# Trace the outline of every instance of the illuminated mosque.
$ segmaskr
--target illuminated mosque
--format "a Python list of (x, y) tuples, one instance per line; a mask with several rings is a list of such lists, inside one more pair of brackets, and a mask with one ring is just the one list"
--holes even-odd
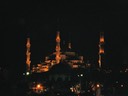
[[(59, 31), (58, 31), (56, 35), (55, 41), (56, 40), (55, 52), (45, 57), (45, 60), (38, 64), (31, 65), (31, 61), (30, 58), (31, 54), (30, 47), (31, 47), (30, 38), (27, 38), (26, 49), (27, 49), (26, 52), (26, 75), (32, 74), (30, 78), (38, 81), (32, 81), (30, 84), (30, 89), (31, 89), (35, 92), (39, 93), (49, 89), (41, 87), (39, 86), (45, 86), (46, 88), (45, 83), (50, 83), (48, 88), (50, 88), (55, 87), (53, 88), (57, 90), (56, 91), (60, 90), (60, 87), (63, 92), (66, 88), (68, 92), (69, 88), (72, 92), (78, 93), (82, 92), (81, 86), (82, 86), (80, 81), (79, 80), (80, 78), (84, 78), (84, 75), (88, 73), (85, 73), (86, 69), (87, 69), (91, 68), (91, 64), (86, 61), (85, 63), (84, 58), (84, 57), (73, 51), (72, 50), (72, 46), (71, 42), (68, 42), (68, 46), (67, 50), (62, 50), (60, 45), (61, 41), (61, 35)], [(102, 32), (100, 33), (99, 46), (99, 51), (98, 53), (99, 59), (97, 60), (98, 64), (98, 69), (101, 69), (104, 62), (103, 63), (104, 47), (104, 33)], [(44, 74), (41, 73), (45, 73), (49, 74), (47, 79), (46, 82), (44, 81), (46, 80), (40, 81), (42, 75)], [(87, 83), (90, 84), (90, 81), (86, 80)], [(78, 70), (76, 69), (82, 69), (83, 71), (84, 72)], [(38, 80), (38, 76), (40, 77), (39, 82)], [(74, 73), (72, 75), (72, 72), (76, 72)], [(39, 85), (39, 84), (43, 84), (44, 85)], [(71, 83), (76, 82), (73, 84)], [(85, 85), (87, 86), (86, 84), (82, 84)], [(99, 94), (100, 91), (97, 93)], [(88, 86), (92, 86), (90, 85), (88, 85)], [(99, 88), (97, 89), (100, 90)], [(34, 76), (36, 77), (33, 77)]]
[[(44, 61), (39, 64), (33, 65), (31, 65), (30, 54), (31, 56), (30, 47), (31, 47), (30, 38), (27, 38), (26, 49), (27, 49), (26, 52), (26, 63), (27, 67), (26, 71), (30, 72), (34, 72), (38, 73), (45, 72), (49, 71), (49, 70), (53, 65), (58, 64), (61, 62), (65, 62), (71, 66), (71, 68), (84, 68), (89, 67), (92, 65), (90, 64), (86, 64), (84, 60), (84, 57), (83, 56), (79, 56), (79, 54), (75, 53), (77, 52), (72, 51), (72, 46), (71, 42), (68, 43), (68, 47), (66, 51), (61, 50), (61, 45), (60, 47), (61, 39), (60, 32), (58, 31), (56, 35), (56, 39), (55, 39), (56, 41), (55, 52), (54, 52), (48, 56), (46, 56)], [(101, 68), (102, 66), (103, 61), (104, 49), (104, 33), (102, 32), (100, 33), (99, 48), (99, 55), (98, 53), (99, 58), (98, 63), (98, 67)]]

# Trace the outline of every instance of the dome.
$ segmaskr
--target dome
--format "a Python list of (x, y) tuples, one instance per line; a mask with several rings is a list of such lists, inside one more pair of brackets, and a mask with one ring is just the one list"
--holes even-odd
[(62, 62), (53, 66), (51, 66), (53, 67), (49, 70), (51, 74), (70, 74), (72, 70), (71, 66), (68, 64), (64, 62)]

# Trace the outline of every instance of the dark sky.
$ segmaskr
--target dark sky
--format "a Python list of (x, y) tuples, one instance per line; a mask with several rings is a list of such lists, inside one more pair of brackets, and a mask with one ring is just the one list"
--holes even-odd
[[(33, 63), (37, 63), (44, 59), (44, 56), (52, 53), (55, 49), (55, 40), (56, 32), (58, 28), (57, 25), (59, 25), (59, 29), (61, 33), (61, 41), (68, 41), (69, 37), (72, 43), (73, 50), (84, 56), (85, 60), (89, 60), (95, 62), (96, 62), (98, 54), (98, 48), (99, 32), (104, 30), (105, 34), (105, 50), (106, 60), (109, 65), (114, 68), (118, 68), (123, 62), (124, 58), (128, 58), (128, 41), (127, 37), (128, 27), (128, 4), (127, 0), (117, 0), (119, 1), (114, 0), (113, 2), (110, 0), (98, 0), (100, 1), (93, 0), (85, 2), (75, 1), (65, 1), (57, 0), (56, 2), (53, 0), (39, 0), (37, 1), (25, 1), (27, 2), (19, 1), (5, 1), (2, 5), (2, 22), (3, 20), (2, 28), (4, 28), (4, 54), (6, 63), (3, 63), (1, 66), (14, 69), (14, 70), (18, 71), (23, 69), (25, 65), (25, 56), (26, 48), (25, 50), (26, 39), (29, 33), (31, 40), (31, 53), (32, 51), (31, 58)], [(59, 17), (59, 22), (56, 21)]]

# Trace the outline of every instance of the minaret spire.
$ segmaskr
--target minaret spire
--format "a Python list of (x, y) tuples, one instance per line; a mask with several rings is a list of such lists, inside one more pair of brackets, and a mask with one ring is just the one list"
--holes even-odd
[(30, 38), (27, 38), (26, 49), (27, 49), (26, 52), (26, 59), (27, 71), (28, 73), (30, 70), (30, 62), (31, 64), (30, 57), (31, 53), (30, 50), (30, 46), (31, 46), (30, 42)]
[(68, 48), (71, 49), (72, 47), (71, 46), (71, 42), (68, 43)]
[(58, 30), (56, 38), (56, 49), (55, 47), (56, 53), (56, 63), (58, 64), (59, 63), (61, 58), (60, 55), (60, 49), (61, 51), (60, 44), (60, 39), (61, 41), (60, 36), (60, 32)]
[(100, 36), (99, 45), (99, 58), (98, 62), (99, 64), (99, 68), (103, 67), (102, 66), (103, 61), (102, 56), (104, 53), (104, 45), (103, 47), (104, 43), (104, 32), (100, 32)]
[(71, 39), (71, 35), (69, 31), (69, 38), (68, 45), (68, 49), (71, 49), (72, 48)]

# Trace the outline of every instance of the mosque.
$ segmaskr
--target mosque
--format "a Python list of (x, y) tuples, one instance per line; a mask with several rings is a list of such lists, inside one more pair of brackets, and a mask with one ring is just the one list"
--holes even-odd
[[(26, 49), (26, 74), (32, 73), (31, 74), (31, 76), (32, 80), (34, 75), (35, 75), (34, 79), (36, 79), (36, 82), (35, 81), (30, 83), (31, 87), (30, 88), (36, 92), (39, 93), (44, 91), (45, 90), (49, 90), (44, 88), (48, 85), (49, 85), (47, 88), (52, 88), (57, 91), (61, 89), (62, 90), (66, 92), (70, 91), (69, 90), (73, 92), (78, 93), (82, 92), (81, 81), (82, 78), (86, 80), (87, 84), (82, 84), (85, 86), (89, 86), (91, 85), (87, 85), (91, 81), (87, 81), (87, 79), (85, 79), (85, 72), (87, 76), (86, 69), (87, 69), (91, 67), (91, 63), (90, 65), (87, 61), (84, 61), (84, 57), (80, 55), (74, 51), (72, 49), (72, 45), (70, 41), (67, 45), (69, 45), (68, 46), (67, 50), (62, 50), (60, 44), (61, 46), (61, 35), (59, 31), (58, 31), (56, 35), (55, 41), (56, 40), (55, 52), (45, 57), (45, 60), (38, 64), (31, 65), (31, 61), (30, 59), (31, 53), (30, 49), (31, 45), (30, 38), (27, 38)], [(104, 38), (103, 33), (100, 34), (99, 47), (99, 53), (98, 68), (100, 68), (102, 67), (104, 50), (104, 45), (103, 47), (104, 42)], [(47, 74), (47, 78), (46, 78), (42, 80), (43, 75), (42, 73)], [(38, 80), (37, 76), (39, 76), (40, 79)], [(40, 83), (38, 84), (34, 84), (36, 83)], [(76, 70), (79, 69), (81, 70)], [(40, 85), (43, 84), (45, 85)], [(45, 87), (40, 87), (43, 86)], [(53, 89), (49, 89), (51, 90)], [(34, 86), (35, 85), (35, 88)]]
[[(30, 55), (31, 55), (30, 48), (31, 47), (30, 38), (27, 38), (26, 49), (27, 49), (26, 52), (26, 59), (27, 71), (35, 72), (38, 73), (45, 72), (49, 71), (49, 70), (52, 66), (60, 63), (61, 62), (65, 62), (71, 66), (71, 68), (84, 68), (92, 66), (90, 65), (92, 64), (85, 63), (84, 58), (85, 57), (81, 56), (77, 53), (73, 51), (72, 50), (72, 46), (71, 42), (68, 43), (68, 47), (67, 50), (61, 50), (61, 45), (60, 47), (61, 39), (60, 32), (58, 31), (56, 35), (56, 41), (55, 52), (54, 52), (48, 56), (46, 56), (44, 62), (43, 60), (40, 64), (32, 65), (31, 66)], [(104, 50), (104, 35), (102, 31), (100, 35), (99, 48), (99, 54), (98, 54), (99, 56), (98, 65), (100, 69), (102, 67)]]

